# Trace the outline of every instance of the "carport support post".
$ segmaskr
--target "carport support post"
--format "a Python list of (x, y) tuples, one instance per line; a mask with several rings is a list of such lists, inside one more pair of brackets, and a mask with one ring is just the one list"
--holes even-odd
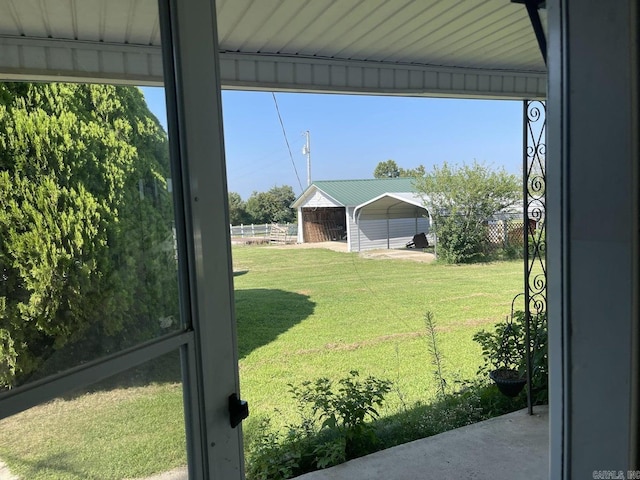
[(390, 221), (388, 217), (387, 218), (386, 224), (387, 228), (387, 249), (390, 249)]

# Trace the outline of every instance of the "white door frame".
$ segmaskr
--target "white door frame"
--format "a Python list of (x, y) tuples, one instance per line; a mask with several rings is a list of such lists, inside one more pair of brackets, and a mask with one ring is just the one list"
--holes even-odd
[(214, 0), (160, 0), (163, 29), (163, 49), (170, 143), (182, 162), (182, 186), (185, 204), (185, 233), (189, 264), (189, 294), (192, 307), (191, 315), (194, 338), (193, 347), (186, 359), (185, 395), (190, 477), (222, 480), (243, 478), (243, 453), (241, 427), (231, 428), (229, 413), (229, 396), (239, 392), (237, 345), (236, 341), (232, 267), (223, 130), (216, 12)]
[(625, 472), (638, 469), (638, 383), (639, 317), (638, 313), (639, 277), (639, 169), (638, 112), (639, 108), (638, 55), (639, 14), (636, 0), (602, 2), (575, 0), (548, 0), (549, 70), (547, 191), (549, 360), (550, 366), (550, 479), (605, 478), (611, 472)]

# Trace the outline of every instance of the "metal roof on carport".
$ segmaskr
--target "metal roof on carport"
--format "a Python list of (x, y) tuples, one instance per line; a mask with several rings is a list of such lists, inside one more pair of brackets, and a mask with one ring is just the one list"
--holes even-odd
[(358, 206), (354, 210), (354, 216), (358, 221), (361, 219), (388, 219), (411, 218), (416, 218), (428, 216), (428, 212), (424, 205), (422, 198), (418, 195), (410, 193), (385, 193)]
[[(546, 71), (525, 7), (505, 0), (219, 0), (217, 6), (222, 84), (224, 88), (284, 91), (303, 91), (437, 96), (477, 98), (542, 98), (546, 96)], [(0, 0), (0, 80), (57, 80), (114, 82), (142, 85), (162, 85), (162, 71), (159, 24), (156, 0)]]

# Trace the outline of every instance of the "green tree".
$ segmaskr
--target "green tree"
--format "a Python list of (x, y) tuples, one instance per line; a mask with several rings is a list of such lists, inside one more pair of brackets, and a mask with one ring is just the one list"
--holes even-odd
[(419, 177), (425, 175), (425, 168), (422, 164), (413, 169), (406, 169), (399, 167), (395, 161), (390, 159), (390, 160), (379, 162), (374, 171), (374, 178), (384, 178), (407, 177)]
[(508, 173), (502, 168), (494, 171), (486, 165), (474, 161), (472, 165), (452, 166), (445, 162), (440, 166), (434, 166), (431, 172), (416, 180), (415, 186), (417, 191), (421, 193), (434, 222), (438, 243), (438, 255), (452, 263), (470, 262), (482, 259), (486, 251), (487, 238), (485, 224), (490, 216), (510, 206), (516, 205), (522, 196), (522, 187), (519, 177)]
[(235, 192), (228, 192), (229, 214), (229, 220), (232, 225), (238, 225), (247, 223), (251, 223), (250, 222), (249, 216), (246, 210), (246, 205), (239, 194)]
[(296, 197), (292, 187), (286, 185), (279, 187), (275, 186), (266, 192), (253, 192), (246, 203), (246, 210), (250, 217), (252, 223), (285, 223), (292, 222), (295, 217), (295, 212), (290, 206)]
[[(171, 198), (165, 188), (169, 167), (166, 135), (146, 106), (141, 92), (137, 88), (93, 85), (0, 83), (0, 388), (12, 387), (39, 370), (52, 372), (131, 344), (158, 333), (158, 317), (177, 315)], [(55, 356), (60, 363), (43, 368)]]

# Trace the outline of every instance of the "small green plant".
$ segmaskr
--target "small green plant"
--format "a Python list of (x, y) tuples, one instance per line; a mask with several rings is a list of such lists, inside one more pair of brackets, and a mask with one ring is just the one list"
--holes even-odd
[(526, 401), (523, 397), (513, 398), (507, 398), (496, 390), (486, 379), (477, 378), (472, 381), (466, 382), (458, 389), (431, 403), (417, 403), (408, 411), (380, 419), (376, 425), (376, 431), (383, 448), (387, 448), (427, 437), (514, 411), (526, 407)]
[[(366, 420), (377, 419), (379, 415), (376, 407), (383, 405), (384, 397), (391, 389), (392, 382), (370, 376), (363, 380), (359, 379), (359, 373), (354, 370), (346, 377), (339, 380), (337, 388), (332, 381), (326, 378), (319, 378), (315, 382), (305, 381), (299, 388), (290, 384), (291, 393), (301, 404), (308, 405), (313, 416), (320, 421), (320, 430), (326, 429), (330, 432), (338, 432), (337, 445), (344, 447), (344, 459), (357, 457), (369, 448), (369, 444), (375, 443), (375, 436), (372, 427)], [(331, 452), (332, 456), (336, 456), (335, 441)]]
[[(533, 402), (539, 404), (544, 403), (548, 403), (548, 338), (547, 317), (545, 313), (535, 315), (531, 315), (530, 322), (531, 355), (532, 375), (532, 386)], [(516, 312), (523, 316), (525, 312)]]
[(378, 441), (370, 421), (379, 418), (377, 408), (383, 404), (385, 395), (391, 391), (392, 382), (370, 376), (362, 380), (357, 371), (351, 371), (349, 375), (336, 383), (326, 378), (303, 382), (300, 386), (289, 385), (291, 394), (298, 402), (299, 423), (289, 425), (285, 433), (273, 432), (269, 419), (262, 419), (255, 429), (250, 427), (248, 446), (249, 456), (246, 467), (247, 478), (253, 480), (282, 480), (311, 471), (339, 464), (349, 459), (375, 451)]
[[(493, 332), (483, 330), (473, 335), (473, 340), (481, 344), (484, 363), (479, 367), (478, 374), (484, 375), (493, 370), (515, 370), (521, 378), (526, 374), (527, 353), (525, 311), (516, 311), (513, 315), (512, 322), (502, 322), (495, 325)], [(548, 372), (547, 323), (546, 312), (530, 315), (530, 331), (532, 382), (532, 391), (535, 403), (546, 403), (548, 399)]]
[(482, 330), (473, 336), (473, 340), (477, 342), (481, 345), (484, 364), (479, 367), (478, 374), (485, 374), (493, 370), (515, 370), (523, 374), (526, 366), (525, 358), (524, 325), (520, 316), (514, 314), (514, 318), (512, 322), (506, 321), (495, 324), (493, 332)]
[(251, 454), (251, 461), (246, 464), (246, 476), (254, 480), (261, 480), (284, 479), (291, 478), (300, 465), (300, 448), (293, 448), (298, 446), (298, 442), (288, 442), (292, 448), (285, 451), (284, 442), (282, 437), (279, 433), (272, 430), (271, 423), (269, 418), (262, 418), (257, 426), (257, 433), (253, 435), (248, 439), (249, 447)]
[(436, 381), (438, 396), (441, 398), (446, 395), (447, 383), (444, 377), (443, 368), (443, 359), (442, 354), (438, 346), (438, 339), (435, 320), (432, 311), (426, 311), (424, 318), (427, 335), (427, 345), (428, 351), (431, 357), (431, 362), (435, 369), (433, 373)]

